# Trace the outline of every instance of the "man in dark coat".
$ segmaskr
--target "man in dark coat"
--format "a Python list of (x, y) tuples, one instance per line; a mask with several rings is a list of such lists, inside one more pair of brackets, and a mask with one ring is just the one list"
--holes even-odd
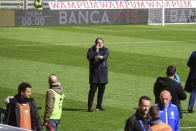
[(43, 129), (41, 122), (41, 120), (33, 98), (30, 98), (31, 94), (31, 85), (23, 82), (23, 83), (20, 84), (18, 88), (18, 93), (14, 98), (10, 99), (10, 101), (7, 105), (5, 114), (4, 123), (5, 124), (25, 129), (30, 130), (42, 131)]
[(196, 95), (196, 51), (193, 51), (189, 59), (187, 64), (190, 68), (190, 77), (192, 85), (191, 95), (190, 96), (188, 108), (188, 112), (191, 113), (193, 112), (193, 108), (195, 103)]
[(87, 58), (89, 61), (89, 79), (90, 89), (88, 97), (88, 110), (89, 112), (93, 112), (92, 107), (93, 102), (95, 93), (98, 86), (98, 90), (97, 103), (96, 110), (101, 110), (101, 111), (105, 110), (102, 108), (102, 101), (105, 88), (105, 86), (108, 82), (108, 74), (107, 63), (107, 59), (109, 55), (109, 50), (103, 46), (104, 44), (104, 42), (102, 38), (97, 38), (95, 41), (95, 45), (89, 49), (87, 54)]
[(163, 90), (167, 90), (171, 93), (172, 97), (172, 104), (176, 105), (178, 108), (178, 110), (180, 118), (182, 118), (182, 111), (181, 107), (180, 100), (185, 100), (187, 96), (180, 83), (178, 83), (174, 80), (176, 69), (174, 66), (170, 65), (171, 66), (168, 66), (167, 70), (166, 74), (167, 72), (167, 77), (158, 77), (154, 85), (154, 89), (155, 103), (160, 103), (160, 94)]
[(140, 96), (138, 107), (138, 109), (135, 114), (131, 116), (131, 117), (127, 119), (125, 126), (124, 131), (147, 131), (149, 128), (148, 118), (148, 114), (150, 107), (150, 98), (147, 96), (142, 96), (141, 98)]

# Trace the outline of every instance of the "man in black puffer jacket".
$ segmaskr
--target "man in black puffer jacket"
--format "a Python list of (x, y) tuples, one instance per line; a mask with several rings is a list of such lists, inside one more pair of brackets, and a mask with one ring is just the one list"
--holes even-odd
[(5, 124), (29, 130), (43, 131), (43, 127), (42, 126), (40, 117), (33, 98), (30, 98), (31, 94), (31, 85), (27, 83), (21, 83), (18, 88), (18, 93), (14, 98), (10, 99), (10, 101), (7, 105), (5, 114), (4, 123)]
[(171, 93), (172, 97), (172, 104), (176, 105), (178, 109), (180, 118), (182, 118), (182, 112), (180, 100), (185, 100), (187, 96), (186, 95), (186, 94), (180, 83), (177, 83), (174, 79), (176, 71), (176, 68), (174, 66), (170, 65), (167, 69), (167, 77), (158, 77), (154, 85), (154, 89), (155, 103), (156, 103), (160, 102), (160, 98), (159, 98), (161, 91), (166, 90), (167, 90)]

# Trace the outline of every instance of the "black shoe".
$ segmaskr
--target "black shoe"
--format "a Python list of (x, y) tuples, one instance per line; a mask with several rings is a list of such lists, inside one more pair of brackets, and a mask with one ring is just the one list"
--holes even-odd
[(96, 107), (96, 111), (104, 111), (105, 109), (101, 107)]
[(91, 109), (88, 109), (88, 112), (95, 112)]
[(193, 108), (189, 107), (188, 106), (188, 111), (189, 113), (193, 113)]

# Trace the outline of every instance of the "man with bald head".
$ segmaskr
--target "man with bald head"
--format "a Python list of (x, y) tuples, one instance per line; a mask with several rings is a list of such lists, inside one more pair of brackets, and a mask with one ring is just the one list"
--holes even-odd
[(173, 131), (177, 131), (181, 130), (179, 128), (180, 125), (179, 124), (179, 117), (178, 108), (174, 105), (173, 105), (171, 101), (172, 97), (169, 91), (165, 90), (163, 90), (160, 94), (160, 99), (161, 103), (157, 103), (156, 105), (160, 108), (160, 117), (161, 121), (171, 126)]
[(48, 83), (49, 81), (49, 85), (53, 85), (54, 83), (58, 83), (58, 81), (56, 75), (52, 74), (49, 76)]
[(46, 97), (42, 108), (42, 115), (44, 122), (45, 127), (46, 125), (46, 130), (49, 131), (58, 131), (58, 124), (60, 123), (60, 119), (62, 111), (62, 107), (64, 96), (63, 91), (61, 85), (58, 81), (57, 76), (55, 74), (51, 74), (49, 77), (48, 81), (49, 85), (49, 88), (46, 93)]

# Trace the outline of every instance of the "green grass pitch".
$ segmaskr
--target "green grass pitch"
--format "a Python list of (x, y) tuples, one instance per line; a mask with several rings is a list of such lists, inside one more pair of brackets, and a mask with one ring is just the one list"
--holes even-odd
[[(186, 65), (191, 52), (196, 49), (196, 25), (172, 25), (163, 27), (142, 25), (93, 25), (89, 26), (58, 26), (36, 27), (0, 27), (0, 75), (0, 107), (4, 106), (4, 100), (7, 95), (16, 95), (18, 86), (23, 80), (32, 84), (32, 95), (36, 100), (37, 107), (41, 109), (42, 104), (45, 92), (48, 88), (48, 77), (50, 73), (56, 73), (63, 87), (66, 97), (63, 104), (63, 112), (60, 125), (59, 127), (60, 131), (123, 131), (126, 119), (135, 113), (137, 106), (139, 97), (143, 95), (151, 96), (153, 106), (154, 102), (153, 87), (155, 81), (158, 76), (165, 76), (167, 66), (171, 64), (177, 66), (177, 73), (180, 77), (182, 85), (184, 85), (189, 69)], [(87, 113), (87, 101), (89, 88), (88, 79), (89, 72), (88, 65), (88, 61), (86, 55), (88, 48), (92, 46), (96, 37), (102, 37), (105, 41), (105, 45), (110, 51), (110, 55), (108, 60), (109, 74), (109, 83), (106, 88), (102, 106), (107, 110), (103, 112), (98, 111), (91, 113)], [(192, 127), (196, 126), (195, 114), (188, 114), (187, 109), (189, 94), (187, 100), (181, 102), (184, 112), (184, 117), (180, 122), (181, 127)], [(181, 130), (190, 131), (196, 130), (196, 128), (181, 128)], [(93, 109), (95, 109), (96, 101), (95, 96)]]

